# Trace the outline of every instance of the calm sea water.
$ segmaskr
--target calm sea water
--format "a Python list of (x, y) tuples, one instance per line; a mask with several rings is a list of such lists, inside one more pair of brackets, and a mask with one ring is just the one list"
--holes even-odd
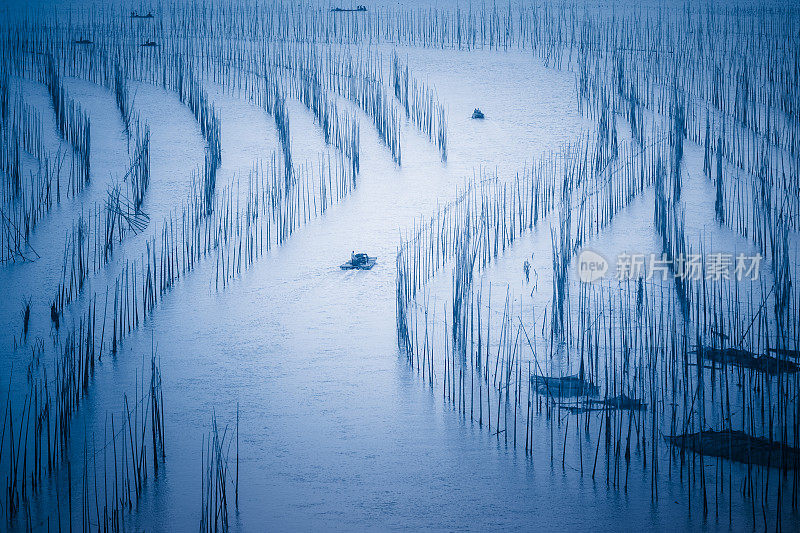
[[(735, 508), (732, 519), (703, 518), (698, 495), (664, 471), (657, 501), (651, 497), (649, 471), (633, 468), (627, 491), (609, 488), (604, 477), (581, 476), (576, 452), (568, 449), (565, 464), (550, 458), (549, 425), (536, 420), (534, 458), (454, 412), (441, 401), (441, 390), (427, 388), (396, 350), (394, 256), (401, 235), (419, 216), (431, 214), (480, 168), (509, 177), (532, 160), (578, 138), (589, 126), (577, 113), (573, 76), (546, 68), (528, 53), (402, 49), (416, 77), (432, 83), (449, 110), (448, 164), (441, 164), (437, 150), (409, 124), (403, 126), (403, 167), (398, 169), (361, 112), (361, 174), (358, 189), (320, 218), (297, 231), (286, 244), (265, 256), (224, 291), (214, 291), (211, 260), (176, 285), (141, 329), (126, 339), (117, 357), (104, 356), (73, 426), (75, 462), (82, 454), (84, 435), (101, 436), (108, 412), (122, 413), (123, 401), (148, 374), (151, 345), (158, 347), (164, 383), (167, 461), (125, 522), (131, 530), (194, 530), (199, 525), (202, 439), (209, 432), (212, 412), (232, 435), (239, 409), (239, 503), (231, 509), (231, 523), (237, 530), (384, 529), (395, 528), (632, 531), (637, 530), (730, 529), (749, 520), (750, 508)], [(29, 349), (10, 350), (20, 327), (23, 299), (33, 298), (33, 332), (48, 338), (48, 303), (59, 280), (65, 231), (80, 210), (102, 200), (107, 183), (125, 170), (125, 141), (112, 94), (85, 81), (68, 80), (69, 93), (92, 113), (94, 182), (84, 195), (58, 209), (37, 231), (31, 243), (43, 257), (35, 263), (0, 268), (5, 303), (0, 308), (3, 383), (27, 364)], [(150, 86), (137, 86), (135, 105), (152, 130), (152, 181), (145, 204), (154, 228), (188, 191), (192, 170), (202, 164), (203, 144), (198, 125), (174, 95)], [(267, 156), (279, 146), (272, 119), (256, 106), (228, 96), (210, 82), (207, 87), (222, 116), (223, 183), (245, 177), (254, 160)], [(308, 111), (294, 100), (289, 105), (295, 161), (315, 158), (325, 144)], [(549, 250), (549, 234), (526, 237), (488, 275), (499, 282), (521, 283), (521, 261), (530, 254)], [(608, 230), (607, 246), (654, 246), (648, 231), (630, 232), (630, 226), (650, 212), (636, 205)], [(345, 272), (338, 268), (354, 249), (378, 256), (377, 266), (369, 272)], [(21, 89), (43, 112), (48, 107), (43, 87), (26, 84)], [(126, 241), (119, 256), (141, 254), (144, 235)], [(109, 278), (101, 274), (90, 282), (101, 300)], [(488, 116), (482, 123), (468, 119), (475, 106)], [(55, 130), (46, 135), (55, 143)]]

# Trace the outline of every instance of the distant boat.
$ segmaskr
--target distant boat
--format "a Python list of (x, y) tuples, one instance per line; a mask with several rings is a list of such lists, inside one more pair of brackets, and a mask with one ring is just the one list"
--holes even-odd
[(149, 40), (147, 41), (140, 46), (144, 47), (157, 47), (158, 45), (156, 42)]
[(85, 45), (89, 44), (93, 44), (93, 41), (88, 39), (84, 39), (75, 40), (74, 43), (77, 44)]
[(344, 270), (350, 270), (354, 269), (367, 270), (371, 269), (376, 263), (376, 257), (371, 257), (364, 253), (359, 253), (351, 255), (351, 260), (341, 265), (340, 268)]
[(135, 19), (150, 19), (154, 18), (154, 16), (151, 11), (144, 15), (136, 13), (135, 11), (131, 11), (130, 18)]
[(483, 119), (485, 118), (484, 114), (479, 108), (475, 108), (471, 117), (473, 119)]
[(366, 6), (362, 5), (359, 5), (355, 8), (347, 8), (335, 7), (330, 10), (333, 12), (366, 12), (367, 10)]

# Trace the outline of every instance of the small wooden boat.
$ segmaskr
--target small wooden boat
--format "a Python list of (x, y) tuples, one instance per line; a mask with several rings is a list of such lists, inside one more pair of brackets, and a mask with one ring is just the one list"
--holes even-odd
[(147, 41), (140, 46), (144, 47), (157, 47), (158, 45), (156, 42), (149, 40)]
[(617, 410), (638, 411), (647, 409), (647, 404), (639, 399), (629, 397), (622, 393), (621, 395), (602, 400), (589, 399), (580, 403), (570, 404), (560, 404), (559, 407), (572, 412), (587, 412), (596, 411)]
[(130, 18), (135, 19), (150, 19), (154, 18), (154, 17), (151, 11), (146, 14), (138, 14), (137, 12), (133, 11), (132, 10), (130, 17)]
[(475, 108), (471, 117), (473, 119), (484, 119), (485, 117), (484, 113), (478, 108)]
[(774, 376), (783, 373), (795, 373), (800, 371), (800, 365), (791, 361), (781, 360), (776, 357), (765, 354), (760, 354), (746, 350), (731, 347), (725, 348), (718, 348), (707, 346), (700, 346), (699, 350), (702, 358), (712, 363), (721, 365), (728, 364)]
[(630, 410), (646, 410), (647, 404), (640, 399), (628, 397), (627, 395), (622, 394), (607, 399), (598, 401), (590, 400), (593, 403), (609, 409)]
[(530, 379), (533, 387), (541, 394), (546, 394), (553, 397), (588, 396), (593, 396), (597, 395), (599, 391), (599, 387), (590, 381), (580, 378), (577, 374), (572, 376), (554, 377), (532, 375)]
[(789, 357), (797, 359), (800, 358), (800, 350), (796, 350), (780, 348), (770, 348), (765, 349), (769, 353), (773, 353), (777, 355), (781, 355), (785, 357)]
[(341, 265), (340, 268), (344, 270), (351, 270), (355, 269), (364, 270), (370, 270), (376, 263), (376, 257), (371, 257), (363, 253), (353, 254), (351, 260)]
[(85, 38), (82, 39), (76, 40), (75, 39), (74, 43), (84, 45), (93, 44), (93, 41)]
[(754, 464), (787, 470), (793, 470), (800, 469), (800, 449), (790, 446), (786, 443), (750, 435), (744, 432), (728, 429), (717, 431), (706, 431), (670, 436), (664, 436), (665, 440), (674, 447), (705, 456), (718, 457), (741, 463)]

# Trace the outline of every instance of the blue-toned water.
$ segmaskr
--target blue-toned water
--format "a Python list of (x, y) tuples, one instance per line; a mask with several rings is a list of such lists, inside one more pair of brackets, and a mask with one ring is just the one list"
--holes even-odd
[[(151, 346), (156, 346), (163, 380), (166, 461), (148, 478), (141, 497), (124, 519), (128, 531), (186, 531), (198, 529), (201, 503), (201, 456), (213, 413), (227, 432), (229, 474), (238, 473), (238, 504), (229, 503), (231, 527), (239, 531), (376, 529), (660, 531), (750, 529), (751, 509), (738, 500), (719, 517), (702, 515), (702, 495), (680, 480), (678, 468), (660, 471), (659, 494), (654, 498), (649, 469), (642, 468), (643, 452), (636, 448), (626, 488), (609, 486), (603, 464), (594, 479), (573, 438), (561, 452), (565, 430), (540, 416), (533, 420), (534, 452), (530, 458), (506, 436), (485, 429), (442, 400), (441, 383), (430, 389), (398, 350), (395, 323), (395, 254), (402, 235), (422, 216), (430, 216), (481, 170), (509, 179), (531, 162), (580, 139), (592, 123), (578, 114), (574, 74), (547, 67), (528, 51), (458, 51), (399, 47), (416, 77), (433, 86), (448, 109), (448, 162), (441, 163), (438, 151), (411, 123), (403, 122), (403, 165), (396, 166), (367, 116), (349, 103), (361, 123), (361, 170), (357, 188), (323, 215), (297, 230), (285, 244), (270, 251), (223, 290), (215, 289), (215, 263), (211, 257), (175, 285), (115, 355), (103, 354), (72, 425), (72, 473), (82, 468), (84, 440), (98, 444), (110, 413), (124, 413), (124, 395), (133, 398), (143, 379), (149, 379)], [(80, 211), (104, 200), (106, 187), (125, 174), (128, 150), (112, 92), (86, 80), (66, 79), (70, 95), (92, 115), (92, 182), (85, 192), (54, 210), (35, 232), (30, 242), (41, 256), (36, 262), (1, 266), (3, 303), (0, 307), (0, 383), (12, 382), (15, 403), (25, 394), (23, 372), (30, 359), (30, 346), (12, 349), (21, 332), (23, 301), (32, 298), (31, 335), (52, 346), (48, 306), (60, 278), (65, 234)], [(134, 107), (151, 127), (151, 182), (143, 208), (152, 216), (148, 230), (125, 241), (111, 266), (91, 278), (77, 309), (94, 294), (100, 308), (124, 257), (144, 254), (147, 239), (188, 194), (193, 172), (203, 164), (203, 140), (197, 122), (172, 92), (136, 82)], [(280, 149), (274, 122), (261, 108), (206, 79), (205, 87), (222, 119), (222, 160), (219, 187), (245, 179), (254, 162)], [(648, 196), (616, 219), (597, 246), (607, 251), (635, 245), (649, 252), (653, 246)], [(541, 251), (540, 270), (549, 264), (550, 235), (547, 226), (524, 238), (492, 267), (486, 278), (522, 290), (522, 260)], [(294, 161), (314, 161), (327, 148), (310, 112), (298, 100), (288, 100)], [(46, 529), (58, 483), (64, 499), (65, 473), (59, 472), (33, 503), (33, 529)], [(14, 86), (45, 116), (48, 143), (59, 142), (43, 86), (26, 82)], [(353, 250), (378, 256), (371, 271), (343, 271), (338, 268)], [(714, 193), (699, 179), (687, 186), (699, 207)], [(446, 268), (431, 288), (445, 293), (452, 283)], [(688, 227), (697, 232), (707, 221), (689, 216)], [(484, 122), (469, 119), (476, 106), (486, 114)], [(695, 166), (703, 151), (690, 149), (687, 156)], [(80, 502), (75, 501), (73, 524), (79, 525)], [(382, 45), (377, 49), (388, 61), (392, 48)], [(72, 480), (74, 494), (81, 492), (78, 474)], [(21, 530), (25, 521), (17, 519), (10, 528)], [(783, 527), (797, 527), (796, 514)]]

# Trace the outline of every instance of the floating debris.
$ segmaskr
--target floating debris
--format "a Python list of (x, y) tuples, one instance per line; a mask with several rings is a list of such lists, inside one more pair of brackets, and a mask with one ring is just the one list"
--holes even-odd
[(727, 429), (720, 431), (708, 431), (664, 437), (671, 445), (703, 455), (723, 458), (742, 463), (753, 464), (771, 467), (779, 467), (785, 470), (792, 470), (800, 468), (800, 449), (788, 446), (778, 441), (774, 441), (761, 437), (755, 437), (741, 431)]
[(598, 394), (599, 389), (597, 385), (576, 375), (560, 377), (552, 377), (533, 375), (531, 377), (531, 383), (539, 393), (548, 395), (561, 397), (578, 396), (593, 396)]
[(759, 354), (744, 349), (732, 348), (716, 348), (705, 346), (701, 346), (702, 356), (714, 363), (725, 364), (729, 364), (749, 369), (771, 375), (777, 375), (781, 373), (795, 373), (800, 370), (800, 366), (793, 362), (782, 360), (772, 356)]
[(478, 108), (475, 108), (472, 114), (471, 118), (474, 119), (484, 119), (485, 117), (484, 113)]
[(364, 253), (351, 253), (351, 259), (347, 262), (341, 265), (340, 268), (344, 270), (350, 270), (354, 269), (367, 270), (371, 269), (376, 264), (376, 257), (371, 257)]

